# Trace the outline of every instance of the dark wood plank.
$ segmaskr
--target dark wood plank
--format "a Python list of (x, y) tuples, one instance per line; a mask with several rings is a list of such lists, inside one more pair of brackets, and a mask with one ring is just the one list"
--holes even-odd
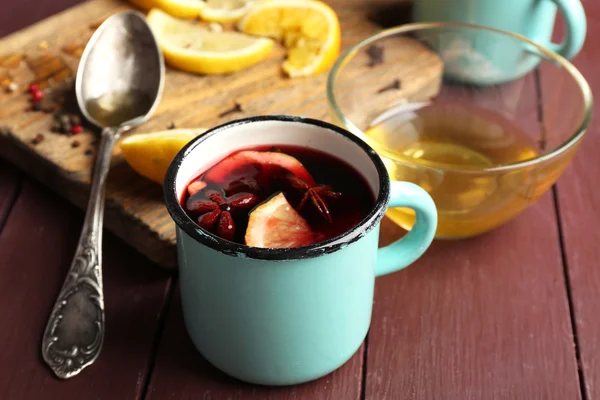
[(11, 210), (14, 202), (19, 191), (21, 178), (16, 169), (5, 162), (0, 161), (0, 232), (1, 232), (7, 217)]
[[(373, 320), (368, 338), (366, 399), (576, 399), (580, 398), (575, 357), (562, 269), (558, 235), (551, 196), (547, 194), (515, 220), (492, 232), (472, 239), (452, 241), (436, 241), (422, 259), (404, 271), (377, 279)], [(394, 231), (399, 228), (386, 224), (383, 229)]]
[(5, 344), (0, 354), (0, 399), (136, 399), (144, 386), (159, 318), (170, 280), (169, 275), (126, 246), (109, 233), (104, 236), (104, 276), (107, 328), (104, 346), (98, 361), (72, 380), (60, 382), (42, 362), (40, 349), (42, 333), (50, 311), (70, 263), (82, 223), (82, 214), (72, 206), (26, 181), (0, 236), (0, 342)]
[(7, 35), (12, 32), (25, 27), (53, 14), (57, 13), (83, 1), (84, 0), (47, 0), (43, 1), (33, 0), (21, 0), (17, 1), (9, 0), (2, 4), (8, 7), (9, 11), (0, 13), (0, 37)]
[(215, 368), (202, 358), (193, 345), (185, 330), (178, 288), (170, 308), (164, 335), (161, 341), (154, 370), (147, 394), (147, 400), (187, 399), (218, 400), (223, 399), (233, 400), (252, 399), (279, 400), (293, 399), (330, 400), (351, 400), (360, 398), (362, 374), (363, 347), (344, 365), (333, 373), (318, 380), (300, 385), (285, 387), (267, 387), (247, 384), (229, 377)]
[[(600, 233), (597, 228), (600, 221), (600, 192), (598, 188), (598, 176), (600, 176), (600, 128), (597, 121), (600, 110), (600, 101), (597, 97), (600, 92), (600, 77), (597, 72), (600, 61), (600, 3), (596, 0), (584, 0), (583, 4), (587, 15), (587, 26), (588, 32), (585, 45), (580, 54), (572, 61), (588, 81), (593, 92), (596, 96), (592, 124), (571, 164), (557, 184), (557, 193), (565, 256), (571, 290), (571, 296), (582, 374), (582, 383), (588, 399), (600, 398), (600, 318), (600, 304), (599, 300), (600, 276), (599, 262), (600, 258)], [(550, 129), (565, 119), (565, 113), (572, 114), (572, 110), (564, 110), (566, 102), (544, 96), (545, 115)], [(549, 91), (557, 81), (551, 76), (542, 76), (545, 88)], [(561, 37), (562, 28), (555, 33)], [(573, 109), (577, 102), (571, 102)], [(563, 91), (563, 96), (570, 94)]]

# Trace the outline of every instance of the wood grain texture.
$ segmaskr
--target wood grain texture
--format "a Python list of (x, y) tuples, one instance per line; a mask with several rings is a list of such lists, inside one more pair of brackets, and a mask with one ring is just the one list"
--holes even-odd
[[(210, 127), (236, 118), (269, 114), (288, 114), (328, 119), (325, 89), (326, 73), (307, 78), (291, 79), (282, 76), (281, 64), (286, 52), (278, 45), (268, 59), (247, 70), (224, 76), (197, 76), (168, 68), (163, 98), (157, 112), (149, 122), (138, 128), (137, 132), (163, 130), (173, 122), (179, 127)], [(116, 0), (91, 0), (8, 37), (0, 43), (0, 78), (10, 78), (24, 87), (32, 79), (49, 88), (49, 94), (57, 96), (70, 93), (69, 78), (77, 68), (78, 56), (94, 29), (104, 18), (120, 9), (127, 8), (127, 3)], [(86, 150), (95, 151), (94, 133), (88, 130), (76, 137), (81, 146), (71, 149), (73, 138), (49, 132), (52, 115), (25, 111), (28, 106), (27, 97), (21, 90), (13, 93), (0, 93), (0, 120), (12, 129), (12, 134), (0, 135), (0, 155), (18, 166), (80, 207), (85, 207), (89, 186), (93, 157), (84, 154)], [(174, 226), (163, 204), (161, 187), (139, 176), (123, 162), (118, 147), (114, 153), (113, 167), (108, 182), (106, 227), (161, 266), (171, 268), (175, 267)], [(422, 47), (407, 43), (397, 54), (389, 53), (389, 57), (404, 57), (408, 69), (402, 87), (398, 92), (407, 98), (431, 96), (436, 89), (441, 74), (441, 64), (433, 62), (434, 54)], [(342, 46), (346, 47), (380, 29), (379, 25), (366, 18), (383, 4), (389, 4), (390, 0), (371, 2), (332, 0), (331, 4), (338, 13), (342, 27)], [(371, 78), (384, 84), (393, 79), (387, 69), (358, 72), (363, 80), (369, 73)], [(236, 100), (244, 107), (242, 112), (219, 117), (222, 112), (231, 108)], [(30, 143), (37, 133), (43, 133), (47, 139), (35, 146)], [(48, 42), (48, 49), (40, 49), (40, 41)]]
[(0, 399), (136, 399), (145, 384), (158, 319), (170, 278), (166, 272), (150, 266), (150, 262), (110, 234), (104, 238), (104, 281), (107, 330), (102, 352), (96, 363), (86, 369), (74, 379), (67, 381), (58, 380), (41, 359), (41, 337), (50, 312), (72, 258), (82, 221), (82, 215), (65, 201), (33, 184), (26, 182), (0, 236), (0, 341), (4, 345), (0, 355)]
[[(476, 238), (457, 241), (436, 241), (423, 258), (404, 271), (378, 278), (376, 282), (373, 318), (368, 338), (366, 399), (380, 400), (403, 399), (580, 399), (572, 333), (562, 268), (558, 234), (551, 196), (547, 194), (515, 220), (494, 231)], [(394, 225), (383, 225), (384, 235), (391, 237), (400, 232)]]
[(212, 366), (199, 354), (189, 338), (184, 326), (179, 289), (175, 293), (168, 316), (164, 335), (161, 341), (152, 378), (148, 387), (147, 400), (197, 399), (214, 400), (228, 399), (233, 400), (251, 399), (278, 400), (299, 399), (332, 400), (351, 400), (360, 399), (362, 374), (363, 347), (343, 366), (329, 375), (315, 381), (300, 385), (284, 387), (267, 387), (247, 384), (229, 377)]
[(16, 169), (5, 162), (0, 162), (0, 232), (1, 232), (5, 222), (12, 208), (14, 201), (15, 201), (19, 191), (21, 178)]
[[(571, 164), (557, 183), (557, 196), (567, 270), (571, 289), (571, 297), (580, 358), (582, 383), (588, 399), (600, 399), (600, 307), (599, 297), (600, 291), (600, 233), (597, 228), (600, 221), (600, 192), (598, 188), (598, 176), (600, 176), (600, 163), (598, 157), (600, 153), (600, 128), (598, 124), (598, 115), (600, 111), (600, 103), (597, 97), (600, 92), (600, 77), (597, 72), (600, 61), (600, 2), (593, 0), (584, 0), (583, 4), (587, 15), (587, 38), (582, 51), (572, 61), (584, 76), (596, 97), (591, 126)], [(542, 77), (544, 93), (561, 93), (561, 95), (544, 96), (544, 106), (549, 128), (556, 126), (565, 127), (559, 123), (575, 113), (580, 102), (573, 96), (570, 102), (568, 96), (576, 94), (556, 86), (558, 80), (550, 74)], [(562, 36), (562, 29), (557, 29), (557, 37)]]

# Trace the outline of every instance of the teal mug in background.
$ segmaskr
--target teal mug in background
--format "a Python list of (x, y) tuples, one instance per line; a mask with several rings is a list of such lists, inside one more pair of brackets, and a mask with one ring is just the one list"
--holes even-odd
[[(419, 186), (406, 182), (391, 182), (385, 167), (378, 155), (363, 141), (339, 127), (317, 120), (286, 116), (263, 116), (233, 121), (210, 130), (194, 139), (179, 152), (169, 167), (163, 186), (167, 209), (176, 223), (177, 247), (183, 315), (188, 333), (200, 353), (213, 365), (227, 374), (247, 382), (266, 385), (291, 385), (316, 379), (338, 369), (357, 351), (365, 337), (370, 325), (375, 277), (397, 271), (411, 264), (423, 254), (433, 239), (437, 224), (437, 213), (432, 198)], [(188, 182), (200, 172), (236, 150), (260, 145), (292, 145), (319, 149), (351, 164), (364, 176), (375, 195), (376, 202), (372, 210), (356, 227), (342, 235), (310, 246), (286, 249), (268, 249), (251, 247), (224, 240), (202, 229), (186, 215), (179, 202)], [(380, 222), (389, 206), (414, 208), (418, 217), (415, 226), (406, 236), (384, 248), (378, 249)]]
[[(582, 48), (586, 34), (586, 16), (580, 0), (415, 0), (413, 7), (413, 21), (418, 22), (456, 22), (484, 26), (521, 35), (567, 59), (573, 58)], [(448, 35), (445, 41), (441, 42), (437, 39), (429, 42), (438, 52), (452, 55), (446, 58), (446, 76), (469, 83), (480, 84), (496, 84), (516, 79), (526, 74), (538, 65), (541, 60), (540, 54), (520, 40), (484, 31), (462, 30), (457, 28), (454, 35)], [(558, 8), (565, 22), (565, 36), (562, 43), (556, 44), (551, 41)], [(487, 72), (479, 72), (483, 69)]]

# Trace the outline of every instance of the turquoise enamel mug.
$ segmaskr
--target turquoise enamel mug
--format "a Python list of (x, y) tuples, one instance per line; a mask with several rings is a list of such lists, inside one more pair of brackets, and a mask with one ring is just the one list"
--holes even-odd
[[(418, 22), (453, 22), (487, 27), (522, 36), (568, 59), (573, 58), (582, 48), (587, 30), (585, 13), (580, 0), (415, 0), (413, 7), (413, 21)], [(460, 81), (483, 85), (504, 83), (521, 77), (536, 67), (543, 57), (536, 49), (518, 38), (481, 29), (476, 30), (465, 27), (456, 26), (447, 29), (444, 35), (437, 35), (429, 40), (425, 39), (443, 56), (445, 65), (445, 75)], [(552, 43), (552, 37), (558, 10), (565, 23), (565, 33), (563, 43)]]
[[(358, 349), (366, 336), (370, 324), (375, 278), (407, 267), (424, 253), (432, 241), (437, 224), (437, 212), (433, 201), (426, 191), (409, 182), (391, 182), (385, 167), (376, 152), (360, 139), (339, 127), (318, 120), (288, 116), (262, 116), (232, 121), (212, 129), (194, 139), (179, 152), (169, 167), (164, 183), (165, 204), (176, 225), (178, 259), (182, 305), (185, 324), (190, 337), (202, 356), (218, 369), (240, 380), (261, 385), (291, 385), (313, 380), (340, 368)], [(261, 145), (292, 145), (318, 149), (348, 162), (365, 177), (377, 200), (373, 208), (357, 226), (342, 235), (310, 246), (282, 249), (251, 247), (222, 239), (200, 228), (184, 211), (180, 204), (180, 198), (190, 180), (236, 150)], [(417, 217), (415, 226), (406, 236), (386, 247), (378, 249), (380, 222), (387, 208), (400, 206), (415, 209)]]

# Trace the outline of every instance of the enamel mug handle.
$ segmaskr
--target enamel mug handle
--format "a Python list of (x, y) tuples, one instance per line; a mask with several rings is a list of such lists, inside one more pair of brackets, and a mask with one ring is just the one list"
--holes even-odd
[(400, 270), (410, 265), (422, 255), (430, 245), (434, 237), (437, 226), (437, 211), (434, 202), (428, 193), (418, 185), (408, 182), (391, 181), (391, 197), (388, 208), (405, 207), (415, 210), (416, 214), (416, 221), (410, 232), (400, 239), (378, 250), (377, 263), (375, 269), (376, 277)]
[(572, 59), (582, 48), (585, 38), (587, 29), (584, 9), (580, 0), (550, 0), (555, 3), (558, 9), (564, 18), (565, 26), (565, 37), (563, 43), (559, 44), (549, 43), (546, 46), (567, 59)]

